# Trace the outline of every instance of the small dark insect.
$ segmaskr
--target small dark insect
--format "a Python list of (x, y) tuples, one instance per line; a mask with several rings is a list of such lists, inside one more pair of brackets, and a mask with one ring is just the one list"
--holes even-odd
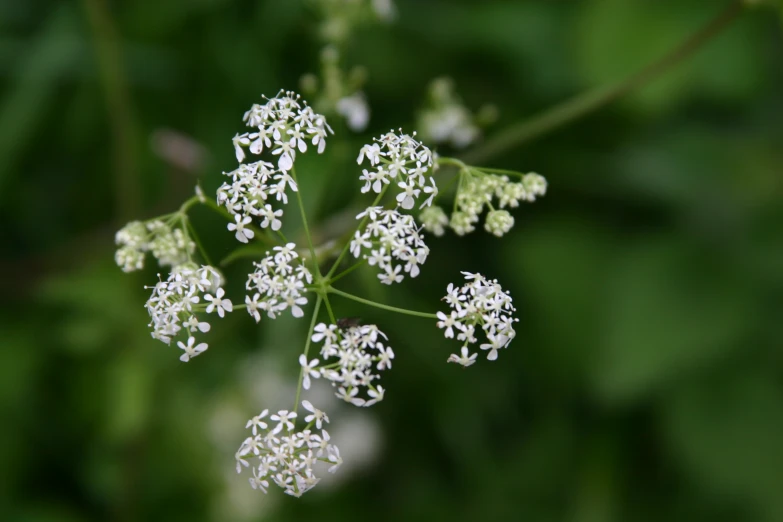
[(361, 323), (361, 318), (355, 317), (347, 317), (345, 318), (338, 318), (336, 322), (337, 325), (340, 330), (345, 330), (352, 327), (358, 327)]

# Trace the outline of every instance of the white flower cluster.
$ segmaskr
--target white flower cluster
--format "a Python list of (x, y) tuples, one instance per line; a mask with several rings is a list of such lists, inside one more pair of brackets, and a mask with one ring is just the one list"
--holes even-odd
[[(252, 487), (266, 493), (270, 480), (290, 495), (298, 497), (314, 487), (320, 480), (314, 473), (315, 465), (320, 462), (329, 464), (328, 472), (335, 472), (343, 462), (338, 447), (330, 443), (330, 435), (322, 426), (323, 422), (330, 422), (325, 413), (313, 407), (309, 401), (302, 401), (302, 406), (311, 413), (303, 420), (309, 424), (303, 429), (298, 431), (294, 428), (298, 413), (281, 410), (267, 418), (268, 410), (264, 410), (257, 416), (249, 420), (246, 427), (252, 430), (252, 436), (246, 438), (235, 455), (237, 472), (241, 474), (242, 468), (250, 467), (249, 459), (253, 459), (252, 474), (249, 480)], [(320, 435), (310, 429), (313, 424), (320, 431)]]
[[(181, 342), (177, 344), (184, 352), (180, 359), (186, 362), (208, 348), (205, 342), (194, 346), (195, 339), (191, 334), (198, 332), (207, 333), (210, 329), (210, 323), (199, 321), (195, 313), (205, 310), (208, 313), (216, 312), (221, 318), (234, 309), (230, 300), (225, 298), (221, 275), (215, 268), (208, 266), (197, 267), (186, 265), (181, 265), (173, 270), (166, 281), (160, 281), (152, 288), (153, 292), (145, 306), (151, 318), (152, 337), (168, 344), (184, 328), (189, 335), (187, 344)], [(202, 299), (210, 304), (200, 304)]]
[(159, 220), (155, 220), (145, 223), (134, 221), (129, 223), (115, 234), (115, 243), (120, 246), (115, 255), (115, 260), (124, 272), (130, 272), (142, 269), (146, 252), (151, 252), (161, 266), (176, 266), (187, 262), (195, 249), (195, 244), (180, 227), (172, 229), (166, 222)]
[[(374, 325), (362, 325), (341, 329), (337, 325), (321, 323), (315, 326), (312, 342), (323, 343), (320, 353), (325, 363), (319, 367), (320, 359), (314, 359), (308, 362), (304, 354), (300, 358), (304, 376), (303, 385), (306, 390), (310, 388), (310, 377), (315, 378), (323, 377), (332, 382), (332, 386), (338, 386), (336, 397), (355, 405), (368, 407), (383, 400), (385, 389), (372, 383), (381, 377), (373, 371), (391, 369), (394, 353), (390, 346), (384, 346), (383, 342), (388, 337)], [(366, 388), (366, 397), (358, 397), (362, 387)]]
[(374, 144), (362, 146), (356, 163), (361, 164), (366, 158), (374, 169), (364, 169), (359, 179), (365, 183), (361, 190), (364, 194), (371, 190), (376, 193), (381, 193), (383, 186), (395, 181), (401, 191), (395, 199), (403, 209), (412, 209), (417, 198), (423, 193), (430, 195), (419, 207), (430, 206), (438, 191), (433, 176), (424, 176), (433, 165), (432, 151), (410, 135), (404, 134), (397, 135), (392, 131), (374, 140)]
[(362, 91), (358, 91), (349, 96), (345, 96), (339, 99), (336, 104), (336, 112), (345, 118), (347, 126), (353, 131), (360, 132), (366, 128), (369, 122), (370, 114), (370, 108)]
[(363, 230), (357, 230), (350, 246), (351, 253), (357, 258), (363, 255), (370, 265), (377, 265), (383, 271), (378, 276), (382, 283), (389, 284), (403, 281), (402, 269), (412, 277), (416, 277), (420, 271), (419, 265), (425, 262), (429, 254), (429, 249), (424, 242), (413, 217), (394, 210), (385, 210), (381, 207), (369, 207), (358, 215), (357, 220), (368, 216), (369, 222)]
[[(238, 241), (246, 243), (255, 236), (250, 227), (253, 217), (259, 217), (261, 228), (281, 229), (283, 210), (274, 208), (271, 203), (273, 199), (284, 204), (288, 202), (286, 188), (295, 192), (299, 189), (289, 172), (293, 167), (297, 151), (304, 153), (308, 147), (308, 142), (317, 147), (318, 154), (324, 152), (326, 135), (332, 132), (324, 116), (315, 113), (308, 105), (292, 92), (285, 92), (269, 100), (263, 105), (254, 104), (244, 116), (244, 121), (257, 131), (236, 135), (233, 139), (236, 156), (240, 164), (236, 170), (223, 174), (231, 178), (231, 182), (226, 182), (217, 190), (217, 201), (235, 216), (235, 222), (228, 225), (228, 229), (234, 233)], [(246, 147), (252, 154), (261, 154), (265, 147), (278, 156), (277, 169), (273, 164), (263, 161), (244, 164)]]
[(474, 363), (478, 354), (469, 352), (468, 345), (477, 343), (476, 333), (479, 328), (484, 331), (487, 342), (480, 345), (480, 349), (488, 351), (487, 360), (497, 359), (499, 349), (507, 347), (515, 336), (513, 323), (519, 321), (510, 315), (515, 311), (510, 295), (503, 290), (496, 280), (488, 280), (479, 273), (462, 272), (468, 282), (459, 288), (450, 283), (447, 289), (447, 295), (443, 298), (451, 309), (450, 313), (437, 312), (438, 321), (437, 326), (444, 329), (445, 338), (456, 338), (463, 343), (460, 355), (453, 354), (448, 358), (448, 362), (454, 362), (467, 367)]
[(289, 243), (284, 246), (277, 246), (260, 262), (254, 264), (256, 268), (254, 272), (250, 274), (245, 288), (254, 296), (247, 295), (245, 300), (248, 313), (258, 322), (263, 311), (272, 319), (289, 307), (293, 316), (299, 318), (304, 315), (302, 308), (308, 301), (304, 294), (304, 285), (312, 283), (312, 275), (302, 262), (293, 263), (299, 257), (294, 243)]
[(513, 182), (506, 176), (484, 173), (472, 168), (462, 171), (455, 203), (455, 210), (448, 219), (445, 211), (437, 207), (428, 208), (420, 213), (419, 218), (425, 229), (437, 236), (443, 235), (446, 223), (460, 236), (474, 231), (480, 215), (486, 205), (492, 206), (493, 197), (498, 208), (491, 207), (485, 220), (485, 230), (500, 238), (514, 226), (514, 219), (505, 208), (517, 208), (521, 202), (534, 202), (538, 196), (545, 195), (547, 187), (546, 179), (535, 173), (524, 174), (519, 182)]
[(259, 225), (263, 228), (270, 228), (275, 231), (279, 230), (282, 225), (281, 218), (283, 214), (282, 208), (275, 210), (270, 203), (273, 198), (286, 204), (288, 200), (286, 192), (287, 187), (296, 192), (298, 188), (295, 182), (288, 172), (275, 170), (272, 164), (262, 161), (248, 164), (241, 164), (236, 170), (223, 174), (232, 177), (232, 182), (223, 184), (217, 191), (217, 198), (218, 204), (224, 205), (229, 212), (235, 216), (235, 222), (228, 224), (228, 229), (235, 233), (235, 238), (241, 242), (246, 243), (254, 237), (254, 232), (249, 228), (253, 216), (263, 219)]
[(453, 81), (448, 78), (437, 78), (430, 84), (430, 106), (419, 114), (417, 126), (421, 133), (424, 140), (437, 144), (447, 143), (456, 148), (464, 148), (478, 140), (481, 134), (472, 114), (456, 94)]
[(308, 139), (317, 149), (319, 154), (324, 151), (327, 134), (333, 133), (324, 116), (316, 113), (295, 93), (290, 91), (286, 92), (281, 91), (275, 98), (267, 99), (267, 103), (262, 105), (255, 104), (244, 115), (243, 120), (251, 127), (255, 127), (257, 131), (236, 135), (233, 139), (237, 160), (241, 163), (244, 159), (246, 146), (252, 154), (261, 154), (265, 147), (272, 149), (272, 154), (278, 156), (278, 169), (288, 172), (293, 166), (297, 150), (302, 153), (306, 152)]

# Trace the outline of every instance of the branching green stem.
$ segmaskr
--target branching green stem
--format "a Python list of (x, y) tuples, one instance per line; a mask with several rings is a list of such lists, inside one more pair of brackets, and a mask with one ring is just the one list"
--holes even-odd
[(431, 319), (437, 319), (437, 315), (430, 313), (414, 311), (382, 304), (353, 295), (332, 287), (328, 287), (327, 293), (333, 293), (352, 300), (371, 306), (393, 312), (420, 317)]
[[(318, 314), (323, 298), (321, 295), (317, 295), (316, 301), (307, 335), (307, 337), (303, 354), (307, 357), (308, 354), (313, 332), (317, 321)], [(299, 404), (299, 400), (301, 392), (304, 375), (304, 368), (300, 368), (300, 370), (295, 398), (295, 404), (292, 411), (296, 412)]]
[[(348, 251), (350, 246), (350, 236), (346, 241), (346, 243), (337, 259), (325, 277), (327, 279), (331, 278), (334, 273), (337, 269)], [(382, 190), (377, 196), (371, 206), (377, 206), (385, 194), (389, 186), (388, 184), (383, 186)], [(364, 216), (355, 230), (361, 230), (369, 218), (369, 216)]]
[(316, 254), (315, 248), (313, 244), (307, 221), (306, 214), (301, 194), (301, 188), (297, 178), (295, 168), (291, 167), (291, 172), (293, 179), (297, 186), (296, 196), (304, 229), (313, 263), (316, 280), (320, 279), (321, 275), (318, 265), (318, 260)]
[(742, 0), (733, 0), (719, 14), (669, 53), (636, 73), (616, 83), (583, 93), (549, 109), (532, 118), (510, 126), (464, 156), (463, 161), (470, 164), (476, 164), (505, 152), (516, 146), (547, 134), (603, 107), (658, 78), (692, 55), (725, 29), (743, 12), (746, 2)]

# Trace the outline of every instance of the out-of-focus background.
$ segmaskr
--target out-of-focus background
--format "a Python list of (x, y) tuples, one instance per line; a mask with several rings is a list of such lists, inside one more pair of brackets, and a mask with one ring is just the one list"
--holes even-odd
[[(783, 506), (783, 31), (773, 10), (749, 10), (693, 58), (659, 80), (573, 125), (484, 161), (489, 166), (542, 173), (551, 183), (546, 198), (515, 210), (516, 227), (501, 241), (483, 232), (428, 241), (433, 252), (420, 277), (390, 289), (372, 282), (372, 273), (361, 274), (343, 288), (400, 306), (434, 311), (447, 283), (460, 281), (459, 270), (478, 271), (499, 279), (514, 297), (520, 319), (517, 338), (494, 364), (482, 359), (467, 371), (444, 362), (457, 347), (427, 320), (391, 315), (335, 300), (338, 316), (358, 315), (386, 331), (397, 356), (393, 370), (383, 376), (387, 400), (370, 409), (335, 408), (330, 429), (342, 442), (345, 469), (298, 501), (274, 488), (264, 497), (235, 474), (233, 455), (243, 438), (244, 422), (262, 408), (289, 403), (305, 324), (290, 319), (254, 323), (241, 311), (213, 324), (208, 353), (184, 365), (176, 350), (150, 338), (143, 304), (159, 270), (151, 259), (142, 273), (123, 274), (113, 262), (114, 232), (129, 219), (144, 219), (175, 210), (199, 181), (210, 195), (236, 163), (230, 137), (243, 130), (241, 115), (253, 103), (284, 88), (299, 89), (302, 75), (321, 71), (325, 5), (340, 2), (204, 0), (127, 1), (10, 0), (0, 3), (0, 194), (2, 315), (0, 319), (0, 520), (41, 522), (102, 521), (404, 520), (657, 521), (782, 521)], [(348, 33), (331, 26), (345, 71), (356, 65), (372, 115), (365, 132), (353, 133), (338, 116), (330, 117), (336, 132), (323, 156), (304, 155), (304, 196), (315, 223), (360, 202), (355, 158), (361, 144), (390, 128), (412, 129), (434, 77), (450, 76), (465, 105), (475, 111), (488, 104), (497, 107), (497, 121), (483, 130), (485, 142), (504, 127), (589, 88), (615, 81), (665, 53), (721, 10), (727, 2), (692, 0), (474, 1), (464, 0), (397, 0), (394, 21), (363, 20)], [(191, 216), (214, 259), (222, 259), (236, 244), (221, 217), (196, 207)], [(225, 267), (231, 296), (240, 303), (249, 260)], [(443, 145), (441, 154), (462, 154)]]

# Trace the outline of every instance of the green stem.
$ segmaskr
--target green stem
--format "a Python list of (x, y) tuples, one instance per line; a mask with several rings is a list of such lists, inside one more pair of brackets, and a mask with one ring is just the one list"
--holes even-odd
[(461, 168), (465, 168), (468, 166), (464, 162), (456, 158), (446, 157), (440, 157), (437, 161), (438, 165), (455, 166)]
[[(307, 357), (308, 354), (313, 332), (316, 324), (319, 310), (323, 299), (321, 295), (317, 296), (315, 305), (307, 336), (306, 342), (303, 354)], [(292, 411), (296, 412), (298, 408), (304, 375), (304, 368), (302, 367), (300, 371), (295, 399), (295, 404)]]
[(185, 225), (191, 236), (196, 244), (198, 249), (208, 266), (214, 266), (211, 261), (199, 237), (196, 232), (195, 228), (186, 214), (182, 214), (182, 221)]
[(324, 300), (330, 320), (332, 324), (337, 324), (336, 316), (334, 315), (330, 302), (328, 298), (328, 294), (324, 292), (323, 296)]
[(366, 263), (366, 259), (362, 259), (336, 276), (331, 277), (328, 281), (328, 284), (332, 284), (346, 276), (352, 272)]
[(295, 168), (292, 167), (291, 172), (293, 179), (297, 186), (296, 196), (299, 208), (305, 234), (307, 239), (308, 245), (313, 263), (316, 281), (321, 277), (314, 245), (312, 241), (312, 237), (309, 230), (304, 206), (301, 194), (301, 186), (297, 178)]
[(436, 320), (438, 315), (424, 312), (420, 312), (389, 306), (362, 298), (342, 291), (332, 287), (327, 290), (328, 293), (334, 293), (343, 297), (349, 299), (371, 306), (393, 312)]
[(464, 156), (463, 160), (470, 164), (476, 164), (507, 151), (521, 144), (547, 134), (603, 107), (658, 78), (692, 55), (737, 19), (744, 9), (745, 0), (733, 0), (726, 8), (699, 30), (691, 35), (669, 53), (636, 73), (614, 84), (583, 93), (543, 112), (537, 116), (510, 126)]
[[(325, 277), (326, 279), (330, 279), (339, 266), (349, 249), (352, 235), (347, 240), (339, 256)], [(386, 184), (370, 206), (377, 206), (386, 192), (390, 185)], [(355, 230), (361, 230), (369, 218), (367, 214), (361, 221)]]
[(82, 0), (93, 35), (93, 40), (97, 57), (99, 75), (105, 94), (111, 131), (114, 162), (115, 190), (115, 203), (120, 221), (126, 221), (139, 211), (140, 203), (140, 192), (136, 156), (135, 126), (131, 97), (122, 56), (121, 38), (110, 12), (110, 7), (106, 0)]
[(483, 173), (493, 174), (510, 175), (522, 177), (526, 174), (520, 172), (511, 170), (482, 167), (473, 167), (473, 169)]

